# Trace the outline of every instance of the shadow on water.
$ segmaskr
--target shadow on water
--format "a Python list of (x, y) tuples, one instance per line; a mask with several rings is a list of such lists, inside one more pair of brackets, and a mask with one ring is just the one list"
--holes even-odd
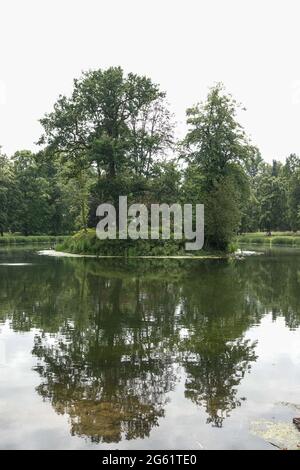
[(271, 312), (274, 320), (282, 316), (288, 328), (295, 329), (300, 326), (300, 284), (299, 257), (286, 253), (284, 257), (269, 251), (266, 256), (250, 257), (244, 261), (148, 260), (123, 261), (119, 260), (61, 259), (39, 257), (29, 252), (16, 253), (0, 252), (0, 262), (12, 261), (33, 263), (16, 269), (4, 265), (0, 266), (0, 322), (9, 320), (11, 329), (16, 332), (36, 331), (32, 353), (37, 360), (35, 369), (41, 379), (36, 391), (44, 400), (50, 402), (57, 414), (65, 414), (70, 417), (71, 434), (87, 438), (93, 442), (115, 443), (120, 441), (147, 437), (165, 415), (165, 411), (170, 395), (184, 374), (184, 397), (206, 412), (207, 423), (219, 428), (235, 408), (242, 406), (246, 397), (239, 396), (239, 386), (257, 359), (256, 343), (245, 338), (246, 331), (259, 324), (264, 316)]

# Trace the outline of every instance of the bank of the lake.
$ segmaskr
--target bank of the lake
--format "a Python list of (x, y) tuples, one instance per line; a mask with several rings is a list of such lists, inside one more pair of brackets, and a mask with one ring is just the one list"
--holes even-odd
[(239, 244), (255, 244), (273, 246), (279, 246), (300, 247), (300, 233), (288, 232), (274, 232), (270, 235), (263, 232), (258, 232), (254, 233), (248, 233), (240, 235), (237, 240)]
[(9, 235), (5, 234), (5, 235), (0, 237), (0, 245), (28, 244), (43, 243), (52, 243), (50, 244), (64, 243), (70, 237), (61, 235), (60, 236), (50, 235), (32, 235), (28, 236), (20, 235)]
[(208, 250), (185, 251), (185, 240), (161, 240), (144, 240), (140, 239), (136, 240), (129, 239), (101, 240), (97, 237), (94, 229), (89, 229), (85, 231), (82, 230), (71, 237), (66, 238), (63, 243), (57, 244), (56, 250), (60, 252), (71, 253), (79, 255), (92, 255), (100, 257), (121, 257), (132, 258), (136, 257), (143, 258), (171, 257), (186, 258), (195, 257), (200, 258), (225, 258), (234, 251), (233, 246), (229, 253), (220, 251)]

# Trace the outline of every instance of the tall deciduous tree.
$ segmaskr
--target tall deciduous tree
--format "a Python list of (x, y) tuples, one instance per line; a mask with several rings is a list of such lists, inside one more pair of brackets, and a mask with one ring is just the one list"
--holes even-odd
[[(63, 163), (67, 161), (71, 177), (75, 177), (78, 184), (86, 179), (86, 171), (93, 167), (98, 177), (99, 194), (106, 199), (112, 198), (113, 203), (117, 201), (124, 174), (149, 176), (155, 159), (161, 156), (172, 143), (172, 129), (171, 118), (165, 103), (165, 95), (149, 78), (132, 74), (125, 75), (120, 67), (112, 67), (106, 70), (91, 71), (84, 73), (80, 79), (74, 81), (73, 94), (68, 98), (62, 95), (54, 106), (54, 110), (41, 120), (45, 132), (39, 143), (48, 145), (48, 152), (58, 153)], [(85, 187), (81, 187), (81, 193), (86, 195)], [(81, 204), (83, 208), (88, 203), (86, 199)]]
[[(188, 163), (189, 167), (187, 174), (190, 181), (186, 181), (187, 186), (192, 187), (193, 199), (198, 195), (198, 202), (204, 202), (206, 206), (206, 240), (209, 245), (225, 250), (233, 236), (237, 231), (240, 223), (242, 207), (249, 191), (246, 174), (246, 161), (257, 151), (249, 142), (242, 127), (236, 119), (238, 105), (234, 99), (224, 91), (222, 84), (218, 84), (210, 90), (206, 101), (187, 110), (187, 122), (189, 129), (183, 144), (183, 155)], [(197, 182), (198, 188), (191, 184), (192, 179)], [(200, 176), (195, 176), (195, 171)]]

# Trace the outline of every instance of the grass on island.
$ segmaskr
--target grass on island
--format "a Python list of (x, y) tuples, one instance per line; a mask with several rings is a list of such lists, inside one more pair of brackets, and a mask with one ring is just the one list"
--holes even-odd
[(141, 240), (143, 239), (133, 240), (129, 239), (103, 240), (98, 239), (94, 229), (89, 229), (85, 231), (81, 231), (70, 237), (56, 247), (57, 251), (76, 254), (87, 255), (95, 255), (101, 257), (151, 258), (220, 258), (227, 257), (227, 253), (215, 251), (207, 251), (203, 249), (198, 251), (191, 251), (187, 252), (185, 249), (185, 240), (161, 240)]
[(19, 234), (4, 234), (4, 236), (0, 236), (0, 245), (21, 244), (45, 243), (54, 243), (52, 244), (63, 243), (69, 236), (63, 236), (41, 235), (32, 235), (26, 236)]
[(257, 232), (255, 233), (248, 233), (238, 236), (238, 243), (249, 244), (256, 244), (272, 246), (279, 246), (277, 245), (284, 246), (289, 246), (300, 247), (300, 232), (272, 232), (271, 236), (266, 233), (262, 232)]

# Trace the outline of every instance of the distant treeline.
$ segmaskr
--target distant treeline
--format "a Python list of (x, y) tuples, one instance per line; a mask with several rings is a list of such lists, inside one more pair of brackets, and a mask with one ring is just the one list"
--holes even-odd
[(186, 110), (188, 128), (185, 138), (179, 142), (174, 135), (174, 122), (167, 105), (165, 93), (147, 77), (131, 74), (125, 75), (120, 67), (113, 67), (106, 70), (88, 71), (75, 81), (71, 97), (60, 96), (52, 111), (40, 121), (44, 130), (39, 142), (41, 149), (38, 153), (22, 150), (9, 157), (0, 152), (0, 234), (19, 232), (24, 235), (45, 234), (67, 234), (96, 225), (96, 207), (103, 202), (117, 203), (119, 195), (128, 195), (128, 203), (205, 203), (205, 220), (206, 246), (226, 250), (237, 233), (252, 231), (295, 230), (300, 229), (300, 160), (295, 154), (287, 157), (285, 164), (275, 161), (271, 165), (264, 162), (259, 151), (250, 141), (236, 118), (238, 105), (231, 95), (226, 93), (222, 84), (218, 84), (209, 90), (206, 101)]

